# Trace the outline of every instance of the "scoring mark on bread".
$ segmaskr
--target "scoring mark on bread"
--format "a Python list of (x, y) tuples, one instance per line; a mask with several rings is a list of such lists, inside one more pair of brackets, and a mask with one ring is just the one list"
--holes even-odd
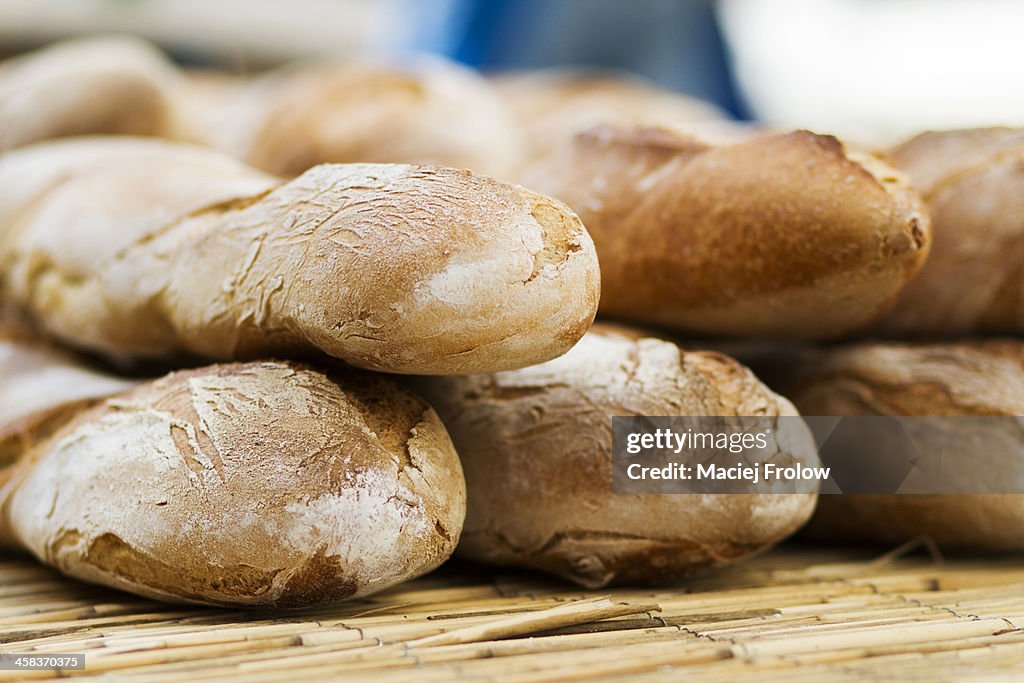
[(201, 476), (204, 472), (212, 467), (212, 462), (204, 456), (196, 438), (196, 431), (192, 425), (188, 424), (172, 422), (169, 426), (171, 437), (180, 456), (182, 461), (189, 470), (197, 476)]

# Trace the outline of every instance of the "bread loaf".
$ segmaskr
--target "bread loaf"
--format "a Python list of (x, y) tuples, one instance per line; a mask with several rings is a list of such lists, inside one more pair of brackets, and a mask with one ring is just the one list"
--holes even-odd
[(597, 305), (599, 274), (592, 242), (578, 218), (561, 203), (532, 192), (464, 171), (403, 165), (322, 165), (285, 184), (211, 151), (158, 141), (112, 138), (51, 143), (9, 153), (0, 161), (0, 299), (20, 308), (64, 342), (116, 357), (163, 358), (188, 353), (219, 360), (323, 352), (359, 367), (399, 373), (468, 373), (520, 367), (550, 359), (568, 350), (591, 324)]
[[(804, 372), (785, 387), (802, 413), (811, 415), (1024, 416), (1024, 343), (1007, 340), (913, 345), (891, 343), (865, 344), (832, 351), (803, 364)], [(944, 495), (825, 495), (820, 498), (818, 509), (808, 530), (813, 535), (829, 539), (895, 543), (927, 535), (942, 547), (969, 547), (1000, 550), (1024, 550), (1024, 495), (971, 493)], [(971, 490), (1005, 490), (1005, 485), (1015, 481), (1022, 486), (1024, 439), (1016, 418), (1000, 424), (999, 442), (980, 439), (969, 426), (959, 422), (931, 423), (932, 432), (926, 435), (948, 451), (959, 452), (961, 461), (955, 470)], [(992, 452), (986, 447), (995, 443), (1006, 447), (1000, 453)], [(919, 449), (928, 449), (926, 441), (917, 443)]]
[(561, 199), (579, 213), (595, 241), (602, 268), (601, 314), (701, 334), (808, 339), (834, 338), (861, 328), (881, 315), (924, 261), (929, 245), (930, 226), (921, 201), (901, 174), (877, 158), (849, 150), (835, 138), (801, 131), (715, 147), (668, 130), (598, 128), (577, 136), (570, 144), (534, 164), (523, 183)]
[(904, 336), (946, 336), (985, 332), (1024, 333), (1024, 167), (1024, 129), (994, 128), (925, 133), (891, 150), (890, 155), (923, 194), (934, 224), (934, 244), (926, 265), (909, 283), (892, 312), (880, 323), (880, 333)]
[(180, 372), (124, 390), (104, 400), (74, 401), (81, 395), (118, 387), (118, 381), (68, 367), (64, 360), (8, 343), (0, 343), (0, 353), (11, 362), (0, 367), (0, 406), (24, 397), (24, 381), (7, 382), (16, 361), (55, 387), (72, 403), (53, 403), (44, 411), (0, 424), (0, 545), (21, 547), (70, 576), (167, 601), (240, 606), (303, 607), (363, 596), (433, 569), (451, 554), (459, 537), (465, 509), (465, 487), (459, 463), (443, 425), (430, 407), (385, 379), (356, 371), (327, 375), (301, 365), (279, 362), (230, 364)]
[(697, 126), (703, 130), (727, 128), (727, 114), (711, 104), (693, 97), (662, 89), (635, 76), (607, 71), (565, 67), (503, 74), (492, 79), (506, 106), (523, 132), (524, 157), (531, 159), (542, 156), (574, 135), (600, 125), (627, 126), (664, 126), (684, 129)]
[[(672, 582), (697, 569), (724, 565), (766, 548), (794, 532), (812, 514), (815, 496), (808, 494), (617, 494), (612, 492), (611, 425), (612, 415), (730, 415), (771, 417), (797, 414), (789, 402), (765, 388), (748, 370), (726, 357), (715, 353), (687, 352), (668, 342), (619, 333), (597, 325), (571, 352), (551, 362), (516, 371), (469, 377), (427, 378), (418, 387), (443, 417), (462, 460), (469, 494), (465, 532), (457, 552), (476, 561), (544, 570), (593, 588), (611, 584)], [(810, 433), (802, 431), (789, 441), (789, 456), (799, 462), (816, 458)]]
[(106, 396), (127, 389), (132, 382), (85, 368), (71, 357), (39, 343), (27, 344), (32, 335), (11, 329), (0, 320), (0, 414), (0, 425), (9, 425), (35, 414), (45, 412), (62, 405), (88, 399)]
[(51, 138), (87, 134), (118, 134), (159, 135), (165, 132), (173, 116), (172, 96), (176, 75), (174, 68), (154, 49), (144, 42), (124, 37), (108, 37), (68, 41), (0, 63), (0, 151)]
[(441, 165), (504, 177), (518, 155), (517, 132), (500, 100), (486, 80), (467, 69), (440, 58), (422, 58), (404, 63), (369, 62), (365, 61), (293, 65), (239, 84), (226, 83), (227, 97), (211, 98), (209, 84), (198, 84), (206, 90), (178, 133), (185, 139), (217, 147), (258, 168), (281, 175), (296, 175), (315, 165), (330, 162), (394, 162)]

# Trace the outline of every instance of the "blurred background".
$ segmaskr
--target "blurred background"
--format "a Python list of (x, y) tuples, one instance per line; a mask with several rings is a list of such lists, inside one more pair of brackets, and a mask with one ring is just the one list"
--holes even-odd
[(712, 101), (737, 118), (757, 120), (782, 128), (805, 127), (874, 143), (891, 141), (922, 129), (1024, 123), (1024, 39), (1024, 2), (1013, 0), (415, 0), (0, 0), (0, 53), (10, 55), (63, 37), (100, 32), (126, 32), (153, 39), (184, 65), (225, 67), (246, 73), (304, 57), (387, 55), (419, 51), (441, 54), (486, 71), (562, 65), (591, 65), (637, 72), (662, 85)]

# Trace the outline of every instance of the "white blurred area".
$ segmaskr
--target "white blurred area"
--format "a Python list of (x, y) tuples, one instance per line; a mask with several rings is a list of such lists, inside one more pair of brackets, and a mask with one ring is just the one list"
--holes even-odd
[(18, 47), (29, 47), (58, 39), (82, 34), (121, 32), (142, 36), (169, 48), (235, 66), (274, 64), (291, 59), (318, 56), (352, 56), (392, 50), (411, 41), (415, 26), (408, 20), (409, 0), (0, 0), (0, 44)]
[(884, 145), (925, 129), (999, 125), (1024, 125), (1024, 3), (1020, 0), (722, 0), (718, 14), (735, 63), (737, 79), (756, 116), (770, 125), (789, 128), (800, 127), (839, 134), (868, 143)]
[[(926, 129), (1024, 124), (1024, 0), (717, 0), (716, 9), (741, 91), (756, 117), (770, 126), (832, 132), (870, 144), (887, 144)], [(9, 54), (73, 35), (122, 32), (148, 37), (192, 64), (205, 62), (238, 70), (257, 69), (304, 57), (345, 57), (402, 53), (409, 50), (449, 50), (449, 38), (465, 31), (459, 0), (0, 0), (0, 51)], [(562, 0), (553, 16), (563, 21), (552, 34), (568, 46), (570, 33), (607, 41), (591, 0)], [(643, 3), (621, 0), (620, 11), (631, 16), (646, 11), (657, 21), (658, 0)], [(691, 58), (688, 64), (665, 63), (668, 72), (708, 68), (701, 60)], [(519, 37), (525, 51), (538, 49), (523, 36)], [(678, 51), (665, 51), (661, 59), (680, 59)], [(660, 0), (666, 4), (694, 2), (698, 0)], [(617, 43), (611, 53), (626, 49)]]

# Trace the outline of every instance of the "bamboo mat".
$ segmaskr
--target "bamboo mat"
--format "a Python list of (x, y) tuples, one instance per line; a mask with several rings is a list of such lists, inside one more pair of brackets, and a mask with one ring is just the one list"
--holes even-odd
[[(728, 570), (692, 580), (674, 589), (616, 589), (590, 593), (538, 575), (452, 564), (431, 575), (369, 598), (318, 611), (276, 614), (173, 607), (67, 581), (23, 558), (0, 556), (0, 653), (86, 653), (86, 670), (66, 675), (102, 675), (135, 681), (193, 680), (254, 682), (286, 680), (465, 681), (678, 680), (743, 681), (1024, 680), (1024, 557), (933, 558), (925, 554), (878, 557), (875, 551), (787, 546)], [(0, 681), (53, 677), (53, 672), (0, 672)]]

